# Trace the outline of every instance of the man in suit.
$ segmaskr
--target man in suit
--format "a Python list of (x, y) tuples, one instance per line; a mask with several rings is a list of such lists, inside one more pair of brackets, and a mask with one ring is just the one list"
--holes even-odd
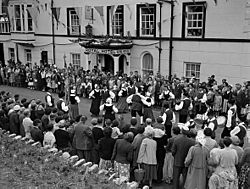
[(92, 149), (94, 145), (93, 143), (92, 132), (91, 128), (85, 124), (87, 117), (86, 116), (82, 116), (81, 121), (75, 126), (74, 139), (73, 139), (75, 142), (77, 153), (77, 154), (81, 160), (82, 159), (85, 158), (86, 162), (90, 162), (92, 158)]
[[(172, 148), (172, 154), (174, 157), (173, 176), (173, 189), (178, 189), (183, 188), (183, 187), (185, 183), (187, 172), (187, 167), (185, 167), (184, 162), (190, 148), (190, 147), (195, 145), (195, 141), (187, 137), (188, 133), (189, 133), (189, 129), (188, 127), (183, 125), (182, 128), (182, 135), (174, 140)], [(179, 186), (179, 182), (180, 176), (182, 173), (183, 179), (182, 187)]]

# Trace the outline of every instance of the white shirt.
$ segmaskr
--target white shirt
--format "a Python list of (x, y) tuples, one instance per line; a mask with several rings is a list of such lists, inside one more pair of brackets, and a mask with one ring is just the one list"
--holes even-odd
[(231, 126), (232, 119), (233, 113), (232, 108), (233, 109), (235, 109), (235, 112), (234, 113), (236, 113), (236, 105), (233, 105), (228, 111), (227, 120), (226, 127), (230, 128)]
[[(175, 108), (177, 111), (182, 109), (184, 104), (184, 100), (188, 99), (190, 99), (186, 97), (186, 98), (183, 99), (179, 105), (177, 104), (176, 103)], [(191, 101), (189, 108), (187, 109), (192, 110), (193, 108), (192, 102)]]
[(48, 132), (46, 132), (44, 136), (43, 146), (45, 147), (48, 146), (50, 148), (54, 147), (54, 145), (56, 141), (54, 134), (50, 131)]
[[(164, 125), (166, 121), (167, 116), (166, 118), (166, 113), (165, 112), (169, 110), (170, 109), (166, 109), (166, 110), (163, 115), (162, 116), (163, 121)], [(174, 111), (173, 114), (173, 119), (171, 120), (173, 124), (174, 123), (176, 122), (176, 117)]]
[(26, 117), (24, 118), (22, 123), (25, 131), (25, 136), (26, 138), (30, 138), (31, 140), (31, 136), (30, 132), (33, 125), (33, 121), (28, 117)]
[(118, 109), (112, 104), (103, 104), (100, 106), (100, 111), (103, 111), (105, 106), (105, 105), (108, 106), (114, 106), (112, 108), (115, 113), (118, 113)]
[(69, 109), (68, 105), (67, 107), (64, 101), (63, 100), (64, 99), (60, 99), (58, 99), (63, 101), (62, 102), (61, 107), (63, 111), (67, 112)]
[(50, 95), (48, 95), (47, 98), (47, 103), (49, 106), (53, 106), (52, 105), (51, 99), (52, 100)]

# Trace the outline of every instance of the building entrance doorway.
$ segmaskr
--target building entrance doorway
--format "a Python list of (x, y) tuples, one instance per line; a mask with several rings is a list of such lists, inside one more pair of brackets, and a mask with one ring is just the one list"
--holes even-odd
[(103, 71), (106, 72), (110, 72), (111, 74), (115, 74), (114, 71), (114, 61), (112, 56), (108, 55), (105, 54), (104, 57), (104, 67)]
[(127, 63), (127, 59), (125, 55), (121, 55), (119, 58), (119, 73), (122, 74), (126, 72), (125, 67)]

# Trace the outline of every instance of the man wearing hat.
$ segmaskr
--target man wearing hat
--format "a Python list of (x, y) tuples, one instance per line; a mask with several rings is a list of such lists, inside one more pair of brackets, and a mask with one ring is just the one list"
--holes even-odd
[(189, 128), (185, 125), (183, 124), (181, 129), (182, 131), (182, 132), (181, 136), (175, 139), (173, 143), (172, 150), (172, 154), (174, 157), (173, 176), (173, 189), (179, 189), (180, 177), (181, 173), (183, 177), (183, 184), (185, 183), (187, 172), (187, 167), (185, 167), (184, 162), (190, 148), (190, 147), (195, 145), (195, 141), (187, 137), (189, 136), (187, 136), (189, 133)]
[(15, 105), (13, 108), (13, 110), (9, 115), (9, 121), (10, 129), (10, 133), (15, 133), (13, 134), (19, 135), (20, 131), (20, 126), (19, 117), (18, 113), (21, 107), (19, 105)]

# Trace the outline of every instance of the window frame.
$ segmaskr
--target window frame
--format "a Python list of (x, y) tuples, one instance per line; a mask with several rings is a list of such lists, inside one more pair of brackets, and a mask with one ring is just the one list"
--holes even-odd
[(0, 33), (10, 33), (10, 23), (8, 18), (7, 15), (1, 15), (0, 20), (1, 18), (0, 23)]
[[(13, 4), (9, 6), (13, 7), (13, 26), (11, 30), (11, 32), (25, 33), (26, 32), (34, 32), (34, 25), (33, 20), (30, 14), (27, 9), (27, 7), (33, 7), (33, 5), (31, 4), (26, 4), (20, 3), (22, 4)], [(16, 7), (19, 7), (19, 14), (20, 14), (18, 18), (16, 16)], [(17, 20), (20, 21), (20, 30), (18, 29), (17, 28)], [(31, 19), (31, 29), (29, 29), (29, 22)]]
[(9, 58), (8, 56), (9, 60), (15, 61), (15, 49), (10, 47), (8, 48), (8, 52)]
[[(199, 80), (200, 80), (201, 70), (201, 63), (199, 62), (184, 62), (184, 68), (185, 78), (190, 79), (192, 78), (192, 73), (196, 74), (195, 75), (195, 78)], [(188, 71), (188, 65), (190, 65), (190, 69)], [(195, 69), (193, 71), (192, 69), (192, 65)], [(199, 70), (196, 68), (199, 67)], [(189, 71), (189, 75), (187, 74)], [(198, 72), (198, 76), (197, 74)]]
[[(156, 37), (156, 29), (157, 31), (156, 18), (157, 18), (156, 15), (156, 4), (148, 4), (148, 6), (144, 4), (142, 4), (137, 5), (137, 37), (148, 37), (148, 38), (152, 37)], [(154, 20), (153, 22), (154, 26), (153, 30), (154, 28), (153, 34), (146, 35), (144, 34), (143, 36), (142, 31), (142, 15), (141, 13), (143, 8), (149, 9), (148, 8), (148, 7), (153, 8), (154, 12), (151, 14), (154, 16)]]
[[(81, 53), (72, 53), (70, 54), (71, 60), (72, 66), (73, 66), (75, 70), (80, 68), (81, 66)], [(79, 59), (74, 59), (74, 56), (79, 56)], [(80, 61), (78, 62), (80, 63), (75, 63), (74, 60)]]
[[(124, 5), (118, 5), (116, 11), (113, 16), (113, 18), (111, 18), (111, 6), (108, 6), (107, 9), (107, 31), (108, 35), (119, 36), (124, 36), (124, 24), (125, 16), (124, 9)], [(114, 28), (116, 26), (117, 26), (121, 28), (121, 33), (114, 33)], [(116, 15), (121, 15), (120, 19), (116, 20), (115, 20), (114, 19)], [(120, 25), (115, 25), (114, 27), (114, 22), (116, 21), (116, 23), (119, 23), (120, 21)], [(121, 12), (118, 12), (119, 11)]]
[[(183, 3), (182, 18), (182, 38), (203, 38), (205, 37), (206, 25), (206, 15), (207, 3), (204, 1), (200, 2), (189, 2)], [(202, 32), (201, 36), (189, 36), (187, 35), (188, 25), (188, 17), (187, 8), (190, 6), (202, 6), (203, 8), (203, 9), (202, 28)], [(197, 23), (198, 21), (202, 21), (197, 18), (195, 21)], [(189, 21), (193, 21), (195, 20), (191, 20)]]
[[(30, 14), (26, 8), (27, 16), (27, 31), (30, 32), (34, 31), (34, 27), (33, 20)], [(31, 4), (27, 4), (27, 7), (32, 7), (32, 5)], [(31, 26), (31, 29), (30, 31), (29, 26)], [(31, 22), (29, 22), (30, 20)], [(29, 24), (31, 23), (31, 25)]]
[[(26, 63), (28, 64), (32, 64), (32, 50), (30, 49), (25, 49), (24, 52), (25, 50), (25, 55)], [(31, 56), (28, 58), (28, 54), (29, 55)], [(29, 60), (28, 61), (29, 58), (31, 59)]]
[[(80, 36), (81, 32), (81, 25), (79, 17), (76, 12), (74, 8), (67, 8), (67, 31), (68, 35), (79, 36)], [(79, 25), (72, 25), (72, 16), (74, 16), (78, 18)], [(72, 26), (77, 27), (78, 27), (78, 32), (73, 32), (72, 27)]]
[[(154, 71), (154, 60), (153, 55), (149, 52), (145, 52), (142, 57), (142, 75), (144, 79), (144, 76), (147, 72), (148, 74), (153, 71)], [(152, 59), (152, 64), (148, 67), (153, 67), (151, 69), (145, 68), (144, 65), (144, 59), (146, 55), (150, 55)]]

